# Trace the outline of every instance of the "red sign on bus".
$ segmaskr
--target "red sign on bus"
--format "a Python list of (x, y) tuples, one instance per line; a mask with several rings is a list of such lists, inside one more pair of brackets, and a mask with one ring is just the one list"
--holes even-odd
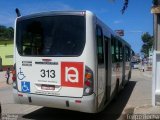
[(62, 62), (61, 65), (61, 85), (63, 86), (72, 87), (76, 87), (83, 88), (83, 63), (81, 62)]

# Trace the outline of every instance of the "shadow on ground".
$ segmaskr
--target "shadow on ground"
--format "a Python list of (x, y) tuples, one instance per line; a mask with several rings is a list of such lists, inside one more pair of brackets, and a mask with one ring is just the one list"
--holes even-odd
[[(96, 114), (90, 114), (78, 112), (73, 111), (63, 110), (51, 108), (47, 108), (45, 107), (37, 110), (33, 112), (26, 115), (22, 116), (23, 119), (27, 119), (42, 120), (65, 120), (71, 120), (75, 118), (76, 120), (107, 120), (105, 119), (111, 120), (115, 120), (122, 116), (122, 112), (128, 101), (134, 88), (136, 84), (136, 82), (134, 81), (129, 81), (127, 85), (125, 87), (119, 94), (117, 99), (112, 101), (105, 110), (100, 113)], [(133, 108), (131, 108), (127, 110), (129, 111), (127, 112), (131, 113), (133, 112)], [(126, 119), (125, 118), (124, 114), (122, 119)], [(75, 117), (76, 115), (76, 118)]]

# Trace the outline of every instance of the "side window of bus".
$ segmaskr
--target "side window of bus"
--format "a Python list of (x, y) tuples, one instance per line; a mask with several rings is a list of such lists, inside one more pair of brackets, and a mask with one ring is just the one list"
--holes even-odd
[(111, 45), (112, 57), (112, 63), (116, 62), (115, 61), (115, 41), (114, 37), (111, 37)]
[(111, 40), (112, 56), (112, 63), (115, 63), (120, 61), (120, 57), (119, 52), (120, 54), (119, 50), (120, 52), (119, 48), (120, 49), (118, 42), (118, 39), (117, 41), (115, 37), (112, 37)]
[(128, 57), (127, 53), (128, 55), (127, 49), (126, 45), (124, 51), (125, 49), (125, 60), (126, 62)]
[(119, 47), (118, 40), (116, 40), (115, 43), (115, 62), (119, 62)]
[(103, 33), (101, 27), (97, 26), (96, 30), (97, 44), (97, 48), (98, 60), (98, 64), (103, 64), (104, 62), (104, 58), (103, 45)]
[(131, 52), (129, 46), (128, 48), (128, 61), (130, 61), (131, 57)]
[(122, 62), (123, 60), (123, 51), (122, 44), (119, 40), (118, 44), (119, 48), (119, 61)]
[(130, 59), (130, 52), (128, 47), (126, 45), (125, 50), (125, 61), (129, 61)]

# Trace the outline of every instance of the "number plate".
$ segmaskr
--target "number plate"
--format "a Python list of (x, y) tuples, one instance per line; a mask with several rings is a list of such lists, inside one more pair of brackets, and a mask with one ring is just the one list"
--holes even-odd
[(55, 85), (41, 85), (41, 89), (44, 90), (55, 90)]

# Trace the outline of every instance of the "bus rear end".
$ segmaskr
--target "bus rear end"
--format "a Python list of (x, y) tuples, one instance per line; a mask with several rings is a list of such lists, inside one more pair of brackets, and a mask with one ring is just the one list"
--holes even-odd
[(14, 98), (17, 103), (27, 104), (38, 105), (49, 107), (67, 109), (79, 111), (92, 113), (97, 112), (95, 95), (94, 92), (94, 71), (92, 66), (88, 66), (87, 64), (86, 45), (87, 44), (86, 39), (86, 12), (49, 12), (51, 13), (46, 13), (30, 15), (17, 18), (16, 24), (15, 51), (15, 71), (13, 87)]

